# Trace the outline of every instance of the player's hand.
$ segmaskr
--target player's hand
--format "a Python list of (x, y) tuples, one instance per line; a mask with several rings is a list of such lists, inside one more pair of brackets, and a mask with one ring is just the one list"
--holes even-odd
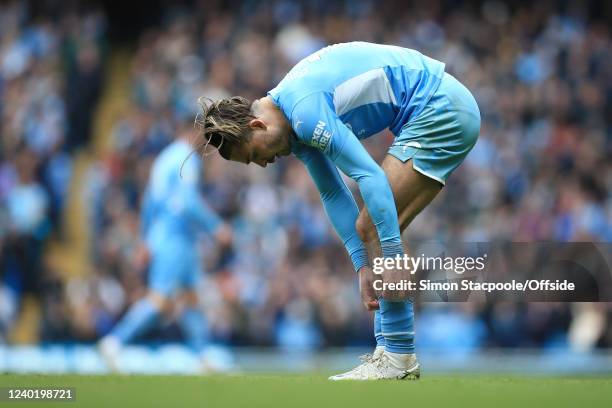
[(374, 291), (373, 283), (375, 279), (381, 279), (373, 273), (372, 269), (368, 266), (365, 266), (358, 270), (359, 278), (359, 283), (361, 299), (364, 306), (366, 310), (371, 311), (379, 308), (378, 300), (378, 296), (375, 290)]
[(409, 299), (411, 294), (410, 290), (389, 290), (389, 283), (393, 283), (397, 288), (397, 284), (401, 283), (404, 281), (409, 281), (412, 277), (410, 270), (403, 268), (393, 268), (391, 269), (386, 269), (381, 275), (384, 285), (383, 284), (382, 298), (389, 301), (404, 301)]
[(231, 245), (233, 239), (233, 235), (232, 230), (227, 224), (224, 224), (218, 228), (215, 234), (215, 238), (216, 238), (218, 244), (224, 247), (227, 247)]

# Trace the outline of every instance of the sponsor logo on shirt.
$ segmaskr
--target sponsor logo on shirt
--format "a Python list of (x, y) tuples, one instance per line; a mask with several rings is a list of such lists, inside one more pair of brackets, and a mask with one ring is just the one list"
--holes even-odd
[(330, 140), (333, 133), (326, 129), (326, 124), (323, 120), (319, 120), (313, 132), (312, 138), (310, 143), (313, 147), (317, 148), (322, 151), (325, 151), (328, 145)]

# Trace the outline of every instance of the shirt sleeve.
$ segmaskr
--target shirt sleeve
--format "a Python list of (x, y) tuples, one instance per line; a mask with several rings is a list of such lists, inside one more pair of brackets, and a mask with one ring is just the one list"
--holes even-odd
[(215, 232), (222, 223), (222, 221), (218, 214), (208, 206), (208, 205), (198, 193), (190, 195), (190, 199), (188, 207), (190, 218), (203, 230), (211, 234)]
[(297, 103), (291, 115), (292, 126), (300, 142), (310, 146), (324, 154), (345, 174), (356, 181), (368, 212), (376, 228), (384, 257), (392, 257), (403, 254), (398, 218), (393, 195), (384, 171), (371, 157), (351, 130), (339, 119), (334, 110), (330, 95), (318, 93), (306, 97)]
[(216, 212), (209, 207), (202, 197), (199, 187), (201, 164), (196, 158), (190, 157), (188, 161), (186, 162), (182, 176), (179, 180), (179, 184), (177, 193), (182, 199), (184, 210), (189, 220), (193, 223), (200, 229), (213, 234), (222, 223), (221, 219)]
[(303, 145), (298, 145), (294, 152), (299, 159), (303, 162), (319, 191), (325, 212), (327, 216), (344, 245), (351, 259), (355, 271), (359, 271), (362, 267), (368, 264), (367, 252), (356, 231), (355, 225), (359, 212), (357, 205), (350, 191), (343, 181), (333, 163), (319, 151), (311, 147)]

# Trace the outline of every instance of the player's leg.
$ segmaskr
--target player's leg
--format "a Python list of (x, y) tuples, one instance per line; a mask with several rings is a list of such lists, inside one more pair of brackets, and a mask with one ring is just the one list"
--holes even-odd
[(151, 261), (148, 278), (148, 284), (149, 294), (131, 307), (129, 311), (111, 332), (111, 336), (115, 337), (123, 344), (132, 341), (136, 336), (140, 335), (150, 328), (167, 309), (170, 305), (170, 300), (176, 293), (180, 285), (180, 274), (184, 256), (179, 245), (169, 243), (158, 248), (152, 248), (151, 255)]
[[(400, 368), (397, 375), (404, 376), (403, 371), (410, 371), (405, 375), (418, 376), (418, 364), (414, 355), (413, 305), (411, 301), (391, 302), (379, 299), (380, 308), (374, 312), (374, 332), (377, 342), (377, 346), (373, 355), (367, 355), (363, 364), (348, 372), (330, 377), (331, 380), (359, 379), (370, 379), (378, 376), (380, 368), (376, 363), (383, 355), (383, 351), (393, 358), (398, 360)], [(389, 154), (382, 163), (382, 167), (386, 174), (393, 193), (401, 228), (405, 229), (410, 222), (437, 194), (441, 188), (441, 184), (415, 171), (409, 163), (404, 163)], [(357, 222), (357, 230), (368, 251), (370, 258), (381, 257), (382, 253), (378, 238), (377, 232), (366, 210), (363, 209)]]
[(198, 295), (195, 289), (188, 289), (182, 296), (182, 309), (178, 317), (178, 322), (188, 345), (192, 351), (198, 355), (200, 362), (200, 373), (207, 374), (222, 370), (222, 368), (210, 361), (205, 354), (205, 349), (209, 341), (209, 334), (208, 325), (200, 304)]
[(148, 280), (148, 294), (130, 307), (128, 311), (111, 331), (108, 335), (101, 340), (99, 345), (103, 356), (112, 370), (117, 371), (119, 367), (118, 358), (121, 347), (144, 333), (156, 324), (160, 318), (170, 307), (171, 299), (178, 287), (179, 283), (175, 275), (177, 262), (180, 262), (180, 254), (175, 251), (173, 245), (152, 251), (152, 256)]
[[(382, 163), (382, 167), (386, 174), (394, 196), (401, 231), (403, 232), (414, 218), (433, 200), (442, 187), (440, 183), (414, 170), (411, 161), (403, 162), (389, 154)], [(379, 299), (379, 309), (375, 313), (374, 329), (377, 340), (377, 345), (384, 344), (387, 354), (398, 361), (399, 365), (415, 367), (414, 348), (413, 305), (411, 300), (396, 302)], [(371, 258), (383, 256), (379, 243), (377, 232), (365, 208), (361, 213), (357, 223), (358, 232), (366, 246)]]
[(382, 334), (382, 329), (381, 322), (380, 309), (376, 309), (374, 313), (374, 335), (376, 342), (376, 347), (375, 354), (378, 354), (384, 351), (385, 342), (385, 338)]
[[(391, 186), (395, 199), (401, 230), (405, 229), (421, 210), (427, 206), (440, 190), (447, 178), (462, 161), (474, 145), (478, 136), (480, 127), (480, 115), (477, 104), (470, 92), (451, 75), (445, 74), (437, 91), (423, 111), (403, 129), (391, 148), (382, 165)], [(365, 365), (363, 379), (382, 378), (398, 378), (395, 368), (418, 367), (414, 353), (413, 307), (411, 301), (399, 302), (391, 302), (380, 299), (379, 309), (375, 314), (375, 334), (377, 338), (377, 344), (382, 344), (381, 334), (384, 338), (385, 352), (378, 365)], [(367, 212), (362, 210), (357, 223), (357, 229), (372, 258), (382, 256), (376, 230)], [(391, 360), (392, 364), (379, 364), (381, 360)], [(398, 370), (400, 374), (408, 370)]]
[(130, 342), (150, 328), (157, 322), (159, 318), (169, 306), (169, 299), (164, 295), (151, 290), (146, 296), (132, 305), (126, 314), (113, 329), (109, 335), (118, 340), (122, 345)]
[(192, 243), (184, 243), (181, 249), (182, 255), (180, 273), (180, 284), (182, 289), (181, 300), (182, 308), (178, 317), (178, 321), (188, 346), (196, 353), (201, 353), (208, 340), (208, 326), (205, 317), (201, 308), (197, 291), (198, 285), (200, 283), (202, 274), (197, 248)]
[(121, 371), (119, 361), (120, 352), (123, 345), (127, 344), (150, 328), (158, 321), (160, 316), (167, 310), (169, 303), (168, 299), (165, 295), (150, 291), (147, 295), (132, 305), (126, 314), (117, 324), (110, 333), (100, 340), (99, 347), (101, 353), (112, 371)]
[(189, 287), (182, 295), (182, 309), (178, 317), (178, 321), (188, 346), (196, 353), (201, 354), (208, 341), (209, 337), (208, 325), (205, 317), (200, 305), (198, 295), (194, 287)]
[[(415, 170), (410, 160), (403, 162), (390, 154), (385, 157), (381, 166), (386, 175), (394, 197), (401, 233), (405, 230), (413, 219), (432, 201), (442, 188), (441, 183)], [(362, 208), (356, 226), (361, 238), (367, 247), (370, 258), (383, 255), (379, 244), (377, 231), (371, 220), (366, 208)]]
[(184, 291), (181, 296), (182, 307), (177, 319), (188, 346), (199, 356), (200, 362), (200, 374), (209, 374), (227, 370), (230, 366), (221, 363), (217, 358), (212, 357), (206, 351), (206, 347), (209, 343), (209, 328), (207, 320), (201, 305), (197, 289), (201, 281), (202, 273), (200, 266), (200, 260), (196, 249), (190, 245), (187, 245), (184, 251), (181, 285)]

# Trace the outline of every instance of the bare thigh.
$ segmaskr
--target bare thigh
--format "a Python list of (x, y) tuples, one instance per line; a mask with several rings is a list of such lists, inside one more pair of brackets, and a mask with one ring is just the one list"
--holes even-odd
[[(414, 218), (432, 201), (441, 189), (442, 185), (438, 182), (414, 170), (412, 164), (411, 160), (403, 162), (391, 155), (387, 155), (383, 161), (381, 166), (385, 172), (393, 194), (397, 211), (401, 231), (403, 232)], [(365, 206), (360, 214), (357, 224), (360, 235), (368, 241), (378, 241), (377, 233)]]

